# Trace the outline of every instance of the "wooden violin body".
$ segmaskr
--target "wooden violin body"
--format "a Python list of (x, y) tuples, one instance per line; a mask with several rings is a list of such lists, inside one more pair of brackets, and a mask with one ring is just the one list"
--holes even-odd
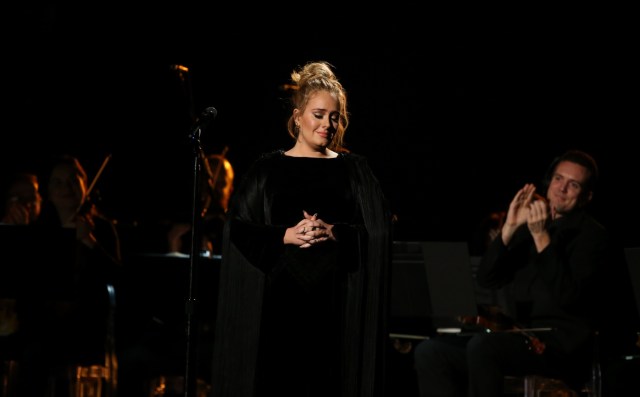
[(489, 332), (513, 332), (521, 334), (527, 338), (530, 350), (537, 354), (542, 354), (547, 346), (541, 340), (532, 333), (520, 326), (498, 306), (478, 305), (478, 316), (461, 316), (457, 318), (462, 324), (479, 326), (485, 329)]

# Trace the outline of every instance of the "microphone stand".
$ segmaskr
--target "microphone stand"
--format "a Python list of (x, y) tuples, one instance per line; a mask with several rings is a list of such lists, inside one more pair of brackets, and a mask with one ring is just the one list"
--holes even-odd
[(193, 152), (193, 175), (191, 231), (190, 261), (189, 268), (188, 294), (185, 305), (186, 323), (186, 353), (184, 387), (185, 397), (195, 397), (197, 392), (196, 349), (198, 336), (193, 334), (200, 330), (197, 326), (198, 303), (196, 295), (198, 269), (200, 265), (202, 244), (201, 225), (203, 221), (201, 203), (201, 177), (202, 159), (204, 155), (200, 141), (202, 130), (206, 128), (217, 115), (216, 109), (212, 107), (206, 108), (198, 118), (195, 117), (192, 92), (188, 67), (181, 65), (171, 65), (171, 69), (177, 72), (185, 95), (189, 102), (190, 115), (195, 124), (190, 133)]
[(197, 316), (198, 312), (197, 307), (198, 303), (196, 295), (197, 277), (199, 266), (201, 246), (201, 231), (200, 233), (202, 219), (200, 206), (201, 188), (202, 149), (200, 143), (201, 127), (199, 126), (193, 130), (190, 137), (192, 141), (193, 149), (193, 186), (191, 239), (189, 273), (188, 290), (188, 295), (185, 306), (186, 322), (186, 358), (184, 384), (185, 397), (189, 397), (196, 396), (196, 359), (197, 334), (194, 338), (194, 333), (198, 330), (197, 323)]

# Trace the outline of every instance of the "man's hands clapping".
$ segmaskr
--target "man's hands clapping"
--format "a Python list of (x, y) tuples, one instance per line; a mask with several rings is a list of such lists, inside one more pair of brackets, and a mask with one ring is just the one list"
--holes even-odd
[(519, 190), (511, 201), (505, 222), (502, 229), (501, 237), (504, 244), (508, 245), (516, 229), (523, 224), (526, 223), (531, 234), (535, 241), (538, 252), (542, 251), (549, 243), (550, 239), (546, 229), (547, 221), (549, 215), (548, 206), (545, 199), (535, 193), (536, 187), (532, 184), (525, 184), (523, 188)]

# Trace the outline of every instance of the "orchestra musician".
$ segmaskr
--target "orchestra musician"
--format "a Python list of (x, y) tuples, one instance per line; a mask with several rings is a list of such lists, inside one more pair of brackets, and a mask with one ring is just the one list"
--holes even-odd
[[(231, 162), (225, 156), (227, 148), (220, 154), (214, 154), (206, 155), (201, 152), (202, 164), (201, 186), (200, 191), (201, 196), (199, 212), (200, 212), (201, 227), (200, 234), (202, 252), (208, 254), (205, 256), (221, 255), (222, 233), (231, 194), (233, 190), (234, 172)], [(190, 241), (191, 223), (185, 222), (175, 222), (170, 225), (167, 235), (168, 248), (170, 253), (177, 253), (190, 254)]]
[(504, 376), (522, 376), (530, 374), (559, 378), (576, 388), (584, 384), (590, 375), (596, 332), (599, 344), (606, 344), (608, 353), (615, 351), (612, 341), (628, 346), (633, 345), (636, 309), (628, 309), (623, 320), (607, 317), (612, 303), (619, 307), (634, 303), (623, 251), (611, 234), (585, 210), (593, 198), (598, 170), (595, 160), (586, 152), (571, 150), (563, 154), (552, 163), (544, 179), (543, 198), (536, 194), (537, 186), (528, 182), (513, 197), (500, 233), (489, 246), (478, 269), (477, 280), (482, 287), (494, 289), (508, 286), (512, 299), (508, 310), (518, 327), (551, 329), (541, 332), (513, 329), (509, 332), (488, 332), (465, 337), (455, 335), (437, 337), (425, 340), (416, 347), (414, 354), (419, 387), (421, 397), (467, 396), (494, 397), (503, 395)]
[(29, 172), (20, 172), (13, 175), (8, 184), (4, 193), (5, 206), (4, 211), (0, 219), (0, 223), (19, 225), (27, 225), (36, 220), (40, 214), (42, 202), (42, 198), (40, 194), (38, 178), (36, 174)]
[[(143, 257), (132, 257), (136, 262), (127, 267), (127, 280), (125, 290), (137, 291), (141, 287), (132, 280), (144, 277), (141, 282), (155, 285), (147, 288), (144, 298), (127, 297), (126, 303), (120, 307), (118, 320), (122, 331), (118, 334), (119, 392), (125, 395), (140, 395), (145, 392), (149, 383), (160, 384), (184, 375), (185, 367), (195, 368), (195, 377), (202, 383), (211, 375), (211, 361), (216, 302), (216, 284), (218, 260), (221, 254), (223, 229), (230, 197), (233, 191), (234, 169), (226, 154), (229, 148), (225, 147), (221, 153), (206, 154), (202, 149), (197, 153), (201, 162), (197, 205), (195, 209), (185, 205), (185, 209), (195, 210), (197, 224), (195, 230), (185, 214), (180, 214), (144, 230), (151, 237), (151, 247), (160, 254), (151, 262)], [(203, 288), (198, 288), (198, 308), (190, 335), (189, 346), (197, 345), (198, 357), (187, 366), (185, 359), (186, 340), (182, 282), (179, 277), (185, 277), (191, 248), (200, 249), (200, 256), (196, 286), (202, 284)], [(146, 269), (143, 263), (153, 263), (152, 271), (158, 269), (158, 275), (144, 276), (139, 269)], [(162, 299), (155, 299), (154, 291), (162, 290)], [(192, 236), (197, 240), (192, 245)], [(163, 288), (172, 288), (165, 292)], [(173, 302), (177, 304), (162, 304)]]
[[(44, 198), (40, 215), (32, 225), (50, 233), (62, 234), (66, 231), (72, 231), (76, 238), (75, 252), (69, 258), (75, 258), (75, 263), (60, 263), (40, 264), (40, 266), (60, 266), (59, 274), (64, 274), (67, 279), (61, 280), (66, 287), (62, 290), (56, 289), (47, 284), (55, 281), (43, 279), (36, 274), (32, 276), (35, 294), (20, 301), (19, 311), (24, 347), (20, 362), (20, 378), (19, 385), (20, 395), (41, 395), (51, 387), (64, 391), (67, 369), (76, 366), (103, 365), (105, 361), (105, 347), (109, 298), (106, 286), (116, 284), (121, 264), (119, 236), (114, 221), (103, 214), (89, 196), (91, 184), (84, 168), (78, 159), (68, 154), (53, 158), (41, 178)], [(29, 249), (37, 250), (43, 248), (35, 246)]]

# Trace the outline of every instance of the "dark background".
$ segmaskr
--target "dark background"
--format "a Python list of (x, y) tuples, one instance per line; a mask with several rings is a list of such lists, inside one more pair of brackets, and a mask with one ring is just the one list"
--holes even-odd
[[(348, 91), (351, 121), (346, 137), (349, 149), (368, 157), (398, 217), (396, 240), (466, 240), (487, 213), (506, 208), (512, 196), (526, 182), (539, 183), (552, 159), (570, 147), (590, 151), (600, 164), (602, 180), (594, 198), (593, 211), (628, 246), (640, 244), (638, 201), (635, 194), (639, 167), (637, 152), (637, 45), (625, 9), (497, 9), (412, 9), (399, 4), (347, 13), (337, 4), (319, 3), (309, 10), (261, 5), (179, 4), (144, 6), (35, 4), (28, 2), (2, 11), (2, 173), (34, 167), (51, 154), (66, 152), (78, 156), (92, 177), (108, 154), (113, 156), (95, 187), (102, 208), (124, 225), (158, 220), (188, 210), (194, 146), (188, 139), (194, 116), (213, 105), (219, 115), (201, 137), (205, 153), (218, 153), (226, 146), (238, 179), (259, 153), (292, 146), (284, 127), (288, 114), (283, 87), (293, 69), (311, 60), (329, 60)], [(190, 72), (178, 73), (171, 65), (184, 65)]]

